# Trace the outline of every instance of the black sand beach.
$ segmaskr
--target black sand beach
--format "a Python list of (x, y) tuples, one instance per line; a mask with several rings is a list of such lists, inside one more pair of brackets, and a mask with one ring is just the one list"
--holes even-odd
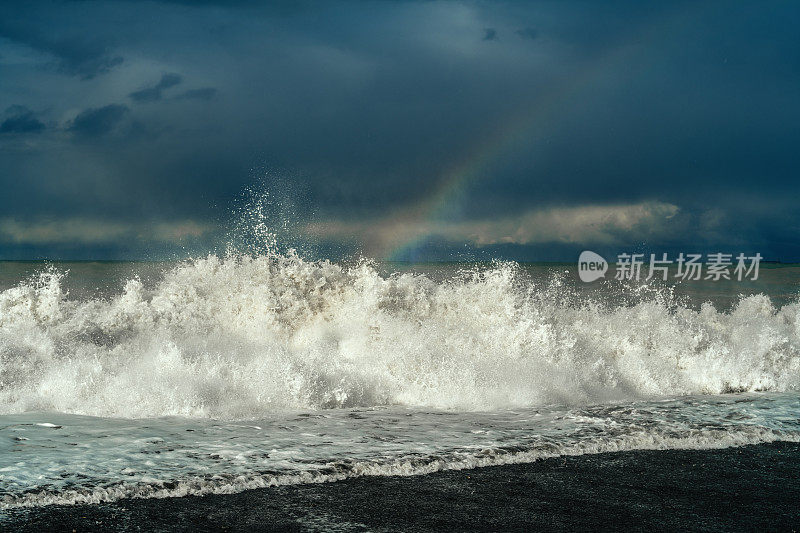
[(125, 531), (285, 531), (289, 530), (354, 531), (533, 530), (666, 530), (733, 531), (752, 530), (795, 531), (800, 529), (800, 443), (775, 443), (720, 450), (635, 451), (549, 459), (534, 463), (435, 473), (427, 476), (359, 478), (336, 483), (258, 489), (231, 495), (121, 501), (102, 505), (63, 506), (7, 511), (0, 524), (4, 531), (77, 531), (100, 530)]

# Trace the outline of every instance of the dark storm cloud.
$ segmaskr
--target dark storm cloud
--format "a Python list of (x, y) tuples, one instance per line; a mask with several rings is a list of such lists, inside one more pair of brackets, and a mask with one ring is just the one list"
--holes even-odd
[(105, 50), (94, 50), (90, 48), (85, 48), (83, 43), (68, 43), (62, 42), (56, 44), (50, 51), (60, 57), (60, 68), (65, 72), (79, 76), (83, 79), (90, 79), (101, 74), (105, 74), (113, 68), (122, 64), (124, 60), (121, 56), (106, 55)]
[[(195, 7), (212, 6), (234, 7), (241, 6), (256, 6), (264, 3), (260, 0), (160, 0), (161, 3), (172, 4), (177, 4)], [(298, 6), (309, 2), (301, 0), (273, 0), (270, 5)]]
[(94, 37), (74, 32), (69, 28), (59, 28), (57, 34), (36, 26), (35, 20), (22, 20), (17, 17), (0, 17), (0, 37), (29, 46), (35, 50), (51, 55), (55, 60), (55, 65), (59, 71), (87, 80), (108, 72), (123, 63), (123, 57), (112, 52), (110, 43)]
[(515, 33), (521, 37), (532, 40), (538, 38), (538, 32), (534, 28), (529, 27), (517, 30)]
[(191, 89), (179, 94), (174, 97), (176, 99), (186, 99), (209, 100), (213, 99), (217, 94), (217, 89), (210, 87), (205, 88)]
[(181, 75), (174, 73), (169, 73), (163, 75), (158, 83), (152, 86), (135, 91), (129, 94), (129, 97), (136, 102), (150, 102), (162, 99), (162, 95), (165, 90), (180, 84), (183, 80)]
[(128, 106), (118, 104), (111, 104), (103, 107), (87, 109), (79, 113), (70, 123), (68, 130), (78, 136), (86, 138), (99, 137), (106, 135), (112, 131), (129, 112)]
[[(652, 246), (718, 246), (746, 242), (783, 257), (800, 258), (793, 230), (800, 227), (794, 200), (800, 193), (796, 148), (800, 140), (800, 36), (796, 30), (800, 5), (790, 2), (721, 4), (682, 2), (453, 2), (340, 1), (267, 4), (259, 2), (21, 2), (4, 4), (0, 25), (0, 102), (19, 103), (28, 111), (0, 116), (0, 188), (0, 219), (13, 216), (20, 240), (44, 228), (37, 220), (122, 221), (137, 228), (151, 218), (223, 225), (247, 186), (271, 193), (272, 208), (293, 204), (292, 225), (312, 228), (322, 238), (358, 243), (377, 230), (385, 242), (404, 234), (426, 242), (448, 241), (442, 250), (463, 249), (464, 243), (526, 258), (554, 258), (581, 239), (606, 239), (608, 247), (648, 240)], [(617, 224), (597, 232), (609, 212)], [(430, 198), (439, 199), (434, 210), (421, 210)]]
[(5, 113), (6, 118), (0, 124), (0, 133), (6, 133), (10, 134), (17, 133), (41, 133), (45, 128), (45, 124), (39, 120), (31, 110), (24, 106), (15, 105), (8, 108)]

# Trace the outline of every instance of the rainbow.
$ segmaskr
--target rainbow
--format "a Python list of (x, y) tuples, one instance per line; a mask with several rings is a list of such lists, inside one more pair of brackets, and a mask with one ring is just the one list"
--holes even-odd
[[(591, 88), (596, 80), (613, 68), (627, 61), (641, 49), (642, 39), (633, 39), (639, 46), (624, 45), (610, 48), (595, 58), (588, 66), (566, 77), (562, 83), (553, 86), (524, 109), (517, 110), (494, 131), (469, 151), (467, 156), (452, 166), (437, 180), (438, 184), (432, 194), (413, 206), (391, 214), (377, 223), (391, 237), (386, 240), (383, 251), (377, 255), (389, 261), (396, 261), (414, 257), (415, 253), (435, 232), (436, 225), (447, 220), (458, 208), (474, 184), (491, 176), (492, 165), (503, 156), (511, 154), (523, 147), (530, 148), (532, 138), (547, 133), (551, 134), (557, 128), (561, 110), (584, 91)], [(637, 34), (645, 34), (652, 38), (656, 33), (650, 25), (645, 33), (642, 28)], [(667, 26), (672, 17), (659, 20), (661, 27)]]

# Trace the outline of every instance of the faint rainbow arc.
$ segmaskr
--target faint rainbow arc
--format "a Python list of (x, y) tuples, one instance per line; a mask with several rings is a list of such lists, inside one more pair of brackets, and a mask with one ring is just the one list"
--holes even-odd
[[(589, 66), (550, 90), (531, 104), (529, 108), (507, 121), (491, 136), (471, 152), (469, 156), (446, 171), (435, 191), (429, 196), (411, 208), (394, 213), (377, 223), (384, 226), (398, 225), (411, 219), (429, 223), (436, 220), (455, 198), (488, 172), (489, 165), (505, 152), (510, 151), (516, 142), (529, 138), (537, 127), (541, 128), (555, 117), (561, 105), (585, 89), (611, 66), (627, 59), (639, 50), (635, 46), (626, 45), (613, 48), (593, 61)], [(436, 232), (423, 231), (400, 237), (394, 245), (380, 255), (391, 262), (407, 256)]]

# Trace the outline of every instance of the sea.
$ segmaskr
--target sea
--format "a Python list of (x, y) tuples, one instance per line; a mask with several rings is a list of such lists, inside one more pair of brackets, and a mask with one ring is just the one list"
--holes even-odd
[(543, 458), (631, 450), (716, 449), (779, 441), (800, 442), (800, 265), (762, 264), (756, 281), (579, 281), (575, 263), (526, 264), (509, 262), (408, 264), (359, 260), (340, 262), (306, 259), (293, 252), (254, 255), (229, 253), (171, 262), (0, 262), (0, 513), (13, 508), (239, 492), (250, 488), (330, 482), (361, 476), (407, 476), (496, 465), (533, 462)]

